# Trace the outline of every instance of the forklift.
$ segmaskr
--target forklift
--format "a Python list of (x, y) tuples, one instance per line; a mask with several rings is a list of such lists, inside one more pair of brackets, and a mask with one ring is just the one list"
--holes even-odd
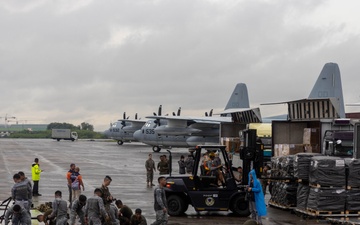
[[(171, 216), (179, 216), (184, 214), (187, 210), (189, 205), (192, 205), (196, 211), (231, 211), (236, 215), (245, 217), (250, 215), (248, 203), (245, 199), (246, 191), (248, 180), (248, 174), (253, 167), (259, 175), (262, 169), (263, 145), (257, 141), (256, 130), (244, 130), (241, 134), (241, 138), (240, 157), (243, 161), (243, 172), (242, 181), (238, 184), (234, 176), (232, 163), (229, 159), (228, 154), (224, 145), (198, 145), (195, 149), (194, 165), (192, 174), (179, 175), (166, 177), (167, 183), (165, 188), (165, 192), (167, 197), (168, 213)], [(220, 158), (221, 166), (217, 167), (215, 173), (204, 174), (202, 167), (210, 154), (215, 154)]]

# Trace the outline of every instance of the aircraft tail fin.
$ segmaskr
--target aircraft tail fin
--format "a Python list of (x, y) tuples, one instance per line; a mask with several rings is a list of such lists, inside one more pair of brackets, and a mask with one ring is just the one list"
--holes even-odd
[(340, 71), (338, 65), (335, 63), (326, 63), (323, 68), (311, 92), (308, 99), (330, 98), (335, 98), (338, 102), (340, 107), (339, 108), (339, 116), (342, 118), (346, 117), (345, 116), (345, 108), (344, 104), (342, 87)]
[(248, 92), (246, 84), (242, 83), (238, 83), (235, 88), (225, 108), (226, 111), (226, 109), (239, 108), (250, 108), (248, 93)]

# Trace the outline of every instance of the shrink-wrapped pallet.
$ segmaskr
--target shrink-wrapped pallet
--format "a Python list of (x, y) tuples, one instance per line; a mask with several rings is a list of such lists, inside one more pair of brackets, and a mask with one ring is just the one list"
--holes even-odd
[(323, 212), (344, 212), (345, 208), (346, 197), (346, 193), (345, 189), (325, 188), (317, 188), (311, 187), (310, 189), (308, 198), (307, 203), (307, 210), (311, 210)]
[(358, 159), (354, 159), (353, 161), (352, 159), (348, 165), (348, 173), (347, 182), (347, 186), (354, 188), (355, 187), (359, 188), (360, 186), (360, 160)]
[(270, 201), (284, 207), (292, 207), (296, 206), (296, 201), (297, 183), (293, 182), (286, 182), (278, 181), (272, 183), (272, 188), (271, 197)]
[(352, 189), (347, 191), (346, 204), (346, 209), (347, 211), (358, 212), (360, 211), (360, 189)]
[(297, 193), (297, 209), (304, 210), (305, 210), (307, 206), (307, 202), (310, 189), (310, 186), (307, 184), (300, 183), (298, 184)]
[(299, 179), (308, 180), (309, 178), (309, 169), (312, 157), (321, 155), (322, 154), (314, 153), (299, 153), (295, 155), (294, 164), (294, 176)]
[(322, 156), (315, 156), (311, 158), (309, 178), (310, 185), (321, 187), (346, 187), (346, 180), (345, 163), (344, 159), (338, 157)]
[(295, 157), (294, 155), (289, 155), (287, 156), (273, 157), (272, 160), (271, 178), (285, 178), (289, 179), (294, 177), (294, 168), (293, 164)]

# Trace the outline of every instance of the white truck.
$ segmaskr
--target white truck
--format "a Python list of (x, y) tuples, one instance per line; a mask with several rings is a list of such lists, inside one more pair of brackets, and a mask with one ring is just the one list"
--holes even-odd
[(69, 140), (74, 141), (78, 139), (78, 135), (77, 132), (73, 132), (69, 129), (52, 129), (52, 139), (57, 139), (55, 140), (60, 141), (61, 139), (65, 140)]

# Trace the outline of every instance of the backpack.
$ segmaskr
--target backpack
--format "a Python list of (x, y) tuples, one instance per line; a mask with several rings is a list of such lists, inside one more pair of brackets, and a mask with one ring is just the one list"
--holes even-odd
[(78, 176), (77, 176), (74, 174), (71, 175), (74, 176), (75, 176), (75, 180), (72, 182), (71, 186), (73, 190), (79, 190), (80, 188), (79, 179), (78, 181)]
[(73, 190), (79, 190), (79, 181), (77, 177), (74, 182), (72, 182), (71, 186)]

